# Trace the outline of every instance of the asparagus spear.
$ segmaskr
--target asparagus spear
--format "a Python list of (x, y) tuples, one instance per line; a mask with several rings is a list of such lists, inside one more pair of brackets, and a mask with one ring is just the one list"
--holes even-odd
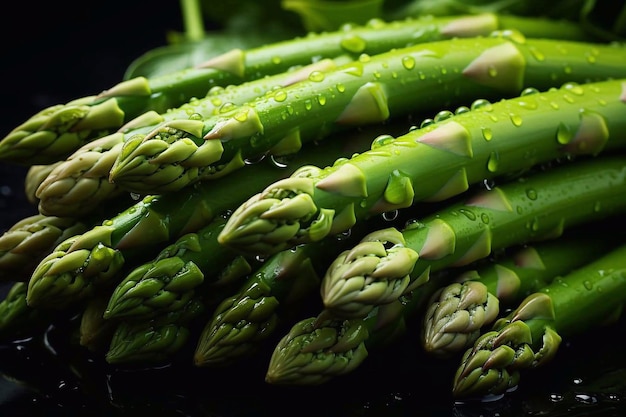
[(39, 213), (22, 219), (13, 225), (0, 236), (0, 282), (7, 281), (27, 281), (38, 263), (53, 249), (60, 243), (71, 236), (84, 232), (89, 228), (88, 224), (70, 217), (45, 216)]
[[(274, 348), (265, 380), (271, 383), (305, 385), (322, 383), (356, 369), (366, 359), (368, 346), (375, 346), (403, 329), (406, 322), (436, 290), (449, 281), (451, 270), (470, 265), (496, 251), (522, 244), (560, 238), (567, 229), (588, 225), (626, 210), (626, 167), (624, 157), (611, 155), (568, 163), (515, 180), (489, 190), (475, 192), (464, 201), (453, 203), (419, 220), (409, 222), (401, 233), (392, 227), (375, 231), (352, 249), (343, 252), (326, 273), (336, 278), (333, 305), (326, 304), (319, 314), (296, 323)], [(385, 256), (385, 252), (402, 250), (419, 252), (418, 260), (405, 265), (407, 256)], [(394, 270), (412, 270), (404, 281), (385, 282)], [(344, 294), (341, 312), (335, 307), (341, 305), (335, 299)], [(391, 292), (387, 287), (397, 290), (393, 297), (381, 298)], [(386, 269), (377, 274), (376, 266), (382, 263)], [(322, 281), (322, 295), (328, 278), (327, 274)], [(345, 335), (338, 339), (332, 335)]]
[(225, 223), (225, 217), (219, 216), (206, 226), (195, 232), (181, 236), (177, 241), (166, 247), (152, 260), (136, 267), (117, 284), (112, 293), (103, 314), (104, 319), (118, 319), (123, 318), (135, 320), (152, 318), (164, 312), (176, 311), (184, 306), (197, 295), (198, 287), (206, 285), (211, 281), (219, 279), (218, 271), (227, 266), (239, 255), (235, 252), (218, 244), (217, 235)]
[(277, 253), (266, 260), (233, 292), (222, 299), (201, 331), (194, 353), (194, 365), (203, 367), (222, 366), (251, 355), (258, 351), (258, 347), (272, 335), (280, 322), (286, 318), (290, 306), (296, 306), (297, 312), (301, 311), (299, 307), (318, 289), (324, 272), (336, 254), (341, 250), (356, 242), (365, 232), (368, 226), (364, 224), (351, 230), (349, 234), (303, 245)]
[[(15, 128), (0, 141), (0, 160), (24, 164), (47, 164), (64, 158), (88, 141), (113, 133), (135, 118), (152, 111), (160, 114), (196, 98), (203, 97), (214, 87), (232, 85), (283, 72), (295, 66), (304, 65), (320, 59), (348, 55), (356, 59), (361, 53), (374, 54), (423, 41), (462, 36), (485, 34), (502, 27), (501, 18), (491, 13), (479, 16), (469, 16), (432, 18), (428, 17), (385, 22), (374, 20), (364, 25), (346, 25), (337, 31), (314, 33), (246, 50), (234, 49), (195, 66), (152, 78), (138, 77), (123, 81), (96, 95), (84, 97), (43, 109)], [(552, 34), (551, 24), (530, 20), (528, 28), (537, 28), (540, 34), (545, 30)], [(566, 31), (561, 31), (562, 36), (579, 35)]]
[(36, 206), (40, 200), (36, 195), (37, 190), (41, 184), (56, 166), (62, 163), (62, 161), (58, 161), (50, 164), (33, 165), (27, 170), (24, 182), (24, 191), (28, 202)]
[(35, 332), (41, 328), (42, 323), (48, 324), (46, 313), (40, 310), (34, 309), (29, 307), (26, 301), (27, 283), (21, 281), (17, 281), (12, 284), (5, 297), (0, 303), (0, 339), (4, 340), (9, 339), (14, 339), (19, 336), (31, 332)]
[(347, 230), (360, 220), (382, 212), (408, 207), (422, 201), (441, 201), (466, 191), (470, 185), (511, 174), (560, 157), (591, 155), (623, 147), (625, 137), (620, 133), (626, 126), (624, 99), (624, 79), (577, 85), (568, 83), (561, 88), (529, 94), (492, 103), (476, 99), (469, 111), (453, 113), (442, 111), (433, 121), (396, 138), (386, 135), (379, 136), (367, 151), (319, 170), (307, 178), (288, 178), (272, 184), (237, 208), (219, 237), (220, 242), (244, 253), (266, 255), (302, 243), (320, 239), (329, 234)]
[(557, 279), (524, 299), (515, 310), (495, 323), (492, 330), (479, 337), (473, 346), (465, 352), (454, 377), (453, 394), (456, 398), (478, 397), (503, 394), (519, 384), (521, 372), (545, 365), (553, 360), (563, 339), (582, 334), (588, 329), (602, 324), (621, 313), (626, 296), (626, 246), (622, 245), (599, 258)]
[(92, 141), (82, 146), (63, 161), (56, 163), (34, 191), (40, 213), (51, 215), (61, 214), (79, 216), (90, 212), (104, 202), (127, 191), (109, 181), (109, 173), (125, 142), (131, 138), (143, 137), (157, 126), (176, 120), (181, 124), (187, 123), (227, 111), (234, 106), (245, 102), (276, 88), (294, 83), (306, 78), (312, 71), (325, 71), (335, 67), (341, 61), (338, 57), (336, 60), (324, 59), (308, 65), (264, 78), (226, 87), (214, 86), (204, 98), (190, 101), (175, 109), (171, 109), (164, 113), (149, 112), (128, 123), (124, 128), (117, 132)]
[(425, 351), (437, 356), (446, 357), (470, 347), (479, 336), (484, 328), (496, 320), (505, 307), (513, 306), (531, 293), (550, 283), (552, 279), (595, 259), (615, 247), (614, 239), (604, 234), (583, 229), (582, 233), (565, 235), (558, 239), (526, 245), (497, 260), (463, 272), (456, 277), (452, 283), (440, 288), (432, 295), (422, 320), (421, 337), (422, 345)]
[(200, 183), (166, 195), (150, 195), (120, 213), (83, 233), (69, 238), (62, 242), (37, 265), (29, 281), (28, 302), (33, 306), (62, 308), (84, 297), (90, 297), (99, 285), (112, 285), (126, 262), (131, 259), (146, 261), (152, 258), (151, 252), (161, 244), (199, 230), (271, 182), (295, 172), (306, 163), (318, 161), (329, 162), (341, 156), (346, 156), (364, 148), (370, 141), (368, 136), (356, 132), (349, 141), (327, 141), (318, 145), (312, 144), (306, 152), (283, 161), (266, 160), (250, 165), (236, 173), (229, 180), (208, 184)]
[[(624, 209), (626, 201), (620, 193), (626, 186), (624, 159), (620, 156), (606, 155), (580, 160), (504, 183), (492, 189), (479, 192), (406, 226), (402, 232), (395, 228), (380, 229), (372, 232), (353, 248), (340, 254), (327, 271), (321, 285), (321, 296), (326, 309), (340, 317), (358, 317), (366, 315), (375, 305), (392, 301), (404, 292), (427, 281), (431, 272), (444, 268), (464, 266), (474, 261), (485, 258), (497, 250), (520, 244), (559, 236), (569, 227), (603, 218)], [(413, 258), (403, 252), (413, 252)]]
[(112, 364), (131, 363), (158, 362), (166, 360), (184, 347), (190, 336), (191, 332), (189, 326), (191, 321), (204, 311), (204, 305), (198, 299), (192, 299), (186, 304), (185, 308), (165, 314), (151, 320), (141, 321), (125, 320), (117, 322), (105, 358), (107, 362)]
[(626, 67), (623, 60), (624, 48), (611, 45), (544, 39), (525, 39), (520, 33), (500, 33), (487, 37), (458, 38), (424, 43), (365, 57), (323, 74), (316, 74), (307, 80), (285, 87), (225, 114), (181, 126), (160, 126), (145, 137), (137, 137), (127, 141), (110, 171), (110, 180), (128, 190), (141, 193), (169, 192), (197, 181), (219, 178), (244, 165), (242, 159), (255, 158), (265, 154), (297, 153), (302, 143), (326, 137), (329, 133), (385, 121), (391, 118), (449, 105), (478, 97), (494, 99), (516, 95), (525, 87), (544, 89), (560, 85), (567, 81), (594, 81), (626, 76)]

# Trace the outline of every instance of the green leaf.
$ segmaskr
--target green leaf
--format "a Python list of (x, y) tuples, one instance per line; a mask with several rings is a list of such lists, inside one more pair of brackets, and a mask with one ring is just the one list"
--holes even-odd
[[(276, 33), (261, 33), (254, 31), (235, 33), (219, 31), (214, 31), (206, 34), (202, 41), (192, 42), (184, 41), (181, 34), (181, 39), (171, 39), (168, 45), (156, 48), (148, 51), (131, 62), (124, 75), (125, 80), (139, 76), (144, 76), (150, 78), (191, 67), (234, 48), (246, 49), (281, 40), (283, 36)], [(178, 36), (171, 32), (170, 36)]]
[(300, 16), (304, 28), (308, 31), (330, 31), (338, 29), (341, 25), (347, 23), (364, 24), (369, 20), (375, 18), (382, 18), (382, 11), (384, 0), (286, 0), (282, 0), (282, 6), (285, 10), (289, 10), (296, 13)]

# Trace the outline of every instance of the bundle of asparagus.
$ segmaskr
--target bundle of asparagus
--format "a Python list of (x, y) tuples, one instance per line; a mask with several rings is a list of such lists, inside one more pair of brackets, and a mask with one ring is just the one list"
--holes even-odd
[[(235, 49), (198, 66), (154, 78), (139, 77), (123, 81), (103, 93), (42, 110), (0, 139), (0, 160), (29, 167), (24, 190), (39, 213), (15, 224), (0, 235), (0, 279), (12, 287), (0, 304), (0, 337), (10, 341), (51, 321), (78, 315), (76, 343), (106, 363), (118, 366), (186, 360), (198, 368), (227, 368), (243, 358), (267, 363), (266, 383), (277, 385), (317, 385), (355, 371), (378, 346), (401, 342), (408, 332), (420, 333), (424, 349), (444, 360), (467, 349), (454, 380), (453, 395), (459, 398), (500, 394), (519, 384), (519, 370), (549, 363), (562, 338), (588, 330), (596, 321), (615, 319), (625, 299), (622, 240), (589, 233), (626, 211), (626, 50), (623, 45), (594, 40), (577, 25), (532, 17), (478, 13), (465, 15), (427, 16), (368, 24), (291, 39), (249, 50)], [(575, 327), (578, 306), (595, 306), (593, 315)], [(272, 357), (258, 357), (269, 345)]]

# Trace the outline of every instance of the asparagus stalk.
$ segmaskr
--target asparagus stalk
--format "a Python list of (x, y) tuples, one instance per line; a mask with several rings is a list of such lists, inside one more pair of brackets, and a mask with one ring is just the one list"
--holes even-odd
[(38, 189), (41, 184), (52, 171), (57, 166), (63, 162), (61, 160), (50, 164), (34, 165), (30, 166), (26, 173), (24, 181), (24, 190), (27, 200), (32, 204), (36, 206), (39, 202), (39, 199), (36, 194)]
[(422, 345), (425, 351), (436, 356), (446, 357), (469, 348), (480, 335), (483, 329), (497, 319), (504, 307), (511, 307), (533, 292), (549, 284), (553, 279), (601, 256), (615, 246), (614, 238), (606, 238), (606, 233), (597, 233), (583, 229), (582, 233), (565, 235), (561, 238), (523, 246), (497, 260), (463, 272), (456, 277), (452, 283), (438, 289), (431, 297), (422, 320), (421, 337)]
[(479, 397), (502, 394), (518, 385), (521, 372), (545, 365), (553, 360), (563, 339), (582, 334), (588, 329), (602, 324), (615, 317), (615, 312), (621, 313), (626, 293), (626, 246), (622, 245), (599, 258), (557, 279), (524, 299), (515, 310), (495, 323), (492, 330), (479, 337), (473, 346), (465, 352), (455, 375), (452, 392), (456, 398)]
[(0, 281), (28, 281), (36, 265), (58, 244), (71, 236), (84, 232), (88, 229), (88, 224), (69, 217), (46, 216), (41, 214), (36, 214), (19, 220), (0, 236)]
[[(98, 94), (84, 97), (43, 109), (15, 128), (0, 141), (0, 160), (24, 164), (47, 164), (64, 158), (88, 141), (113, 133), (135, 118), (152, 111), (160, 114), (196, 98), (204, 97), (213, 87), (233, 85), (286, 71), (295, 66), (305, 65), (320, 59), (348, 55), (356, 58), (363, 53), (373, 54), (423, 41), (484, 34), (503, 27), (499, 17), (491, 13), (478, 16), (432, 17), (407, 19), (389, 22), (374, 20), (364, 25), (346, 25), (337, 31), (314, 33), (246, 50), (234, 49), (195, 66), (152, 78), (141, 77), (125, 80)], [(551, 25), (531, 21), (529, 27), (541, 28), (551, 33)], [(563, 36), (570, 36), (570, 32), (562, 31)]]
[(218, 271), (227, 266), (237, 257), (237, 253), (217, 243), (217, 235), (225, 223), (225, 217), (219, 216), (206, 226), (195, 232), (181, 236), (177, 241), (166, 247), (152, 260), (136, 267), (114, 288), (103, 313), (104, 319), (120, 319), (143, 320), (153, 318), (162, 313), (172, 312), (184, 307), (192, 298), (196, 297), (200, 286), (208, 286), (211, 281), (215, 282), (220, 279)]
[[(449, 282), (451, 273), (455, 268), (467, 266), (490, 255), (494, 252), (526, 243), (557, 239), (568, 229), (588, 225), (625, 210), (626, 169), (623, 156), (604, 156), (568, 163), (515, 180), (489, 190), (475, 192), (463, 202), (453, 203), (426, 216), (422, 220), (410, 221), (401, 233), (395, 228), (380, 229), (367, 236), (351, 250), (344, 251), (329, 268), (322, 282), (322, 295), (330, 274), (338, 283), (332, 296), (340, 295), (343, 289), (345, 307), (338, 311), (324, 301), (325, 306), (318, 315), (297, 322), (275, 347), (267, 370), (266, 381), (273, 384), (300, 385), (319, 384), (354, 370), (367, 358), (368, 348), (403, 333), (406, 321), (444, 284)], [(416, 261), (407, 263), (408, 256), (391, 256), (399, 250), (412, 251), (420, 256)], [(392, 282), (387, 277), (398, 270), (410, 270), (410, 274)]]
[(490, 179), (506, 176), (561, 157), (592, 155), (624, 147), (626, 137), (620, 133), (626, 126), (624, 98), (624, 79), (582, 84), (567, 83), (560, 88), (540, 92), (530, 89), (520, 96), (491, 103), (481, 99), (475, 101), (468, 112), (465, 106), (455, 114), (444, 111), (421, 127), (395, 138), (389, 135), (381, 135), (374, 141), (370, 150), (328, 166), (305, 178), (292, 177), (273, 183), (237, 208), (219, 237), (219, 242), (245, 253), (266, 255), (302, 243), (321, 239), (329, 234), (347, 230), (359, 221), (375, 214), (411, 206), (418, 202), (441, 201), (466, 191), (470, 185)]
[(365, 224), (351, 230), (349, 235), (342, 235), (282, 251), (270, 257), (233, 292), (222, 299), (202, 329), (194, 352), (194, 365), (202, 367), (224, 366), (256, 353), (260, 345), (273, 335), (280, 322), (284, 320), (291, 305), (296, 307), (297, 311), (301, 311), (299, 307), (318, 289), (324, 272), (338, 252), (356, 242), (368, 230)]
[(38, 331), (41, 327), (43, 323), (48, 324), (48, 316), (45, 312), (35, 309), (29, 307), (26, 301), (27, 283), (21, 281), (17, 281), (12, 284), (5, 297), (0, 303), (0, 339), (5, 340), (10, 339), (14, 339), (22, 335)]
[(310, 79), (285, 87), (225, 114), (191, 124), (160, 126), (145, 137), (137, 137), (127, 141), (110, 171), (110, 180), (131, 191), (142, 193), (168, 192), (197, 181), (219, 178), (243, 166), (243, 160), (267, 154), (280, 154), (297, 152), (304, 142), (325, 138), (329, 133), (385, 121), (391, 118), (449, 105), (478, 97), (494, 99), (516, 95), (525, 87), (545, 89), (570, 81), (586, 82), (626, 76), (626, 67), (623, 60), (624, 48), (612, 45), (545, 39), (526, 39), (518, 32), (499, 32), (489, 37), (459, 38), (429, 42), (361, 58), (326, 73), (312, 74)]
[(151, 111), (130, 122), (117, 132), (92, 141), (82, 146), (64, 160), (56, 163), (34, 191), (40, 213), (51, 215), (62, 213), (66, 215), (80, 216), (91, 212), (105, 201), (127, 192), (116, 184), (109, 181), (109, 173), (125, 142), (131, 138), (142, 138), (156, 127), (178, 119), (178, 124), (192, 123), (197, 120), (227, 111), (234, 106), (246, 102), (275, 88), (288, 85), (307, 77), (312, 71), (325, 71), (337, 66), (334, 60), (324, 59), (311, 64), (264, 78), (226, 87), (217, 86), (212, 88), (205, 98), (190, 101), (175, 109), (171, 109), (162, 114)]
[(146, 261), (152, 258), (151, 253), (161, 244), (199, 230), (271, 182), (292, 174), (306, 163), (320, 161), (329, 162), (341, 156), (347, 156), (364, 148), (370, 141), (367, 136), (356, 132), (349, 141), (327, 141), (318, 145), (312, 144), (306, 152), (283, 161), (265, 160), (248, 166), (227, 180), (209, 184), (197, 183), (178, 192), (165, 195), (150, 195), (115, 216), (80, 234), (71, 237), (62, 242), (37, 265), (29, 281), (28, 302), (33, 306), (62, 308), (85, 297), (90, 297), (99, 286), (114, 285), (118, 275), (128, 260)]
[(110, 364), (157, 362), (164, 361), (176, 353), (185, 346), (191, 334), (190, 322), (204, 312), (204, 305), (200, 300), (192, 299), (186, 304), (185, 308), (165, 314), (150, 320), (127, 320), (118, 321), (112, 335), (108, 350), (105, 355), (105, 360)]
[[(487, 257), (497, 250), (512, 246), (560, 236), (566, 229), (579, 224), (586, 224), (624, 210), (626, 199), (620, 194), (626, 187), (624, 158), (620, 156), (607, 155), (578, 160), (505, 183), (492, 189), (480, 191), (406, 226), (402, 232), (395, 228), (380, 229), (372, 232), (353, 248), (341, 253), (329, 268), (323, 279), (320, 292), (325, 308), (338, 317), (363, 317), (376, 305), (393, 301), (401, 294), (428, 281), (430, 273), (445, 268), (464, 266)], [(408, 256), (404, 252), (413, 252), (413, 257)]]

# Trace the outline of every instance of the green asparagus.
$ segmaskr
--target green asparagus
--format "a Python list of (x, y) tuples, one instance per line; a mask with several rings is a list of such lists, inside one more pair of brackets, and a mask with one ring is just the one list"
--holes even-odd
[(624, 79), (579, 84), (566, 83), (562, 88), (539, 92), (527, 89), (521, 96), (492, 103), (479, 99), (474, 102), (468, 112), (465, 106), (455, 113), (443, 111), (421, 127), (395, 138), (389, 135), (381, 135), (374, 141), (370, 150), (319, 169), (306, 178), (291, 177), (270, 185), (237, 208), (219, 237), (220, 242), (244, 253), (266, 255), (302, 243), (321, 239), (329, 234), (347, 230), (360, 220), (379, 213), (409, 207), (421, 201), (441, 201), (466, 191), (470, 185), (490, 179), (506, 176), (558, 158), (591, 155), (623, 147), (625, 136), (620, 133), (626, 128), (624, 89)]
[(563, 339), (578, 335), (593, 327), (601, 325), (615, 317), (615, 312), (621, 314), (626, 297), (626, 246), (622, 245), (599, 258), (556, 279), (551, 283), (525, 298), (514, 311), (494, 323), (493, 329), (479, 337), (473, 346), (465, 352), (454, 378), (453, 395), (457, 398), (479, 397), (501, 395), (518, 386), (521, 373), (547, 364), (553, 360)]
[(307, 80), (274, 90), (265, 96), (222, 115), (182, 126), (161, 126), (146, 136), (127, 141), (110, 171), (110, 180), (125, 189), (140, 193), (159, 193), (173, 191), (196, 181), (220, 178), (243, 166), (245, 159), (256, 158), (266, 154), (281, 154), (297, 152), (304, 142), (325, 138), (329, 133), (380, 122), (413, 113), (461, 103), (476, 97), (495, 99), (517, 95), (526, 87), (545, 89), (570, 81), (586, 82), (626, 76), (626, 66), (623, 59), (624, 47), (581, 42), (525, 38), (518, 32), (496, 32), (488, 37), (458, 38), (424, 43), (361, 58), (326, 73), (315, 73)]
[(125, 142), (132, 138), (143, 137), (157, 126), (176, 120), (178, 124), (184, 124), (220, 113), (273, 89), (293, 83), (307, 77), (313, 71), (325, 71), (338, 66), (333, 60), (325, 59), (299, 68), (237, 85), (225, 87), (213, 87), (204, 98), (190, 101), (175, 109), (168, 110), (164, 115), (153, 112), (147, 113), (126, 125), (124, 129), (85, 144), (64, 160), (55, 165), (35, 190), (39, 213), (54, 215), (61, 213), (67, 215), (80, 216), (89, 213), (104, 202), (127, 191), (109, 181), (109, 173)]
[(506, 307), (511, 307), (533, 292), (548, 284), (552, 279), (586, 263), (591, 261), (615, 247), (614, 238), (602, 228), (600, 232), (585, 230), (576, 234), (566, 234), (560, 238), (523, 246), (512, 253), (474, 269), (467, 270), (457, 276), (452, 283), (441, 288), (432, 295), (423, 317), (421, 336), (422, 345), (425, 351), (436, 356), (447, 357), (470, 347), (479, 336), (484, 328), (492, 323)]
[[(324, 383), (336, 376), (353, 371), (367, 358), (368, 348), (377, 346), (404, 333), (406, 321), (414, 316), (437, 290), (452, 279), (450, 275), (456, 268), (466, 267), (498, 251), (521, 244), (561, 238), (567, 230), (589, 225), (596, 221), (620, 214), (626, 209), (626, 168), (624, 156), (608, 156), (568, 163), (505, 183), (492, 189), (475, 192), (465, 200), (447, 205), (420, 220), (409, 221), (401, 234), (396, 228), (380, 229), (371, 233), (352, 249), (342, 252), (327, 271), (322, 283), (322, 295), (330, 274), (337, 281), (332, 297), (343, 295), (341, 312), (327, 305), (315, 316), (297, 322), (275, 347), (265, 379), (272, 384), (303, 385)], [(387, 276), (396, 271), (412, 271), (400, 281), (390, 282)], [(406, 265), (407, 256), (397, 256), (397, 251), (412, 251), (420, 258)]]
[[(480, 16), (428, 17), (383, 22), (375, 19), (364, 25), (345, 25), (337, 31), (314, 33), (246, 50), (234, 49), (195, 66), (152, 78), (137, 77), (123, 81), (96, 95), (84, 97), (43, 109), (15, 128), (0, 141), (0, 160), (24, 164), (48, 164), (64, 158), (88, 141), (113, 133), (135, 118), (152, 111), (160, 114), (196, 98), (204, 97), (213, 87), (233, 85), (286, 71), (294, 66), (305, 65), (320, 59), (348, 55), (357, 58), (361, 53), (374, 54), (423, 41), (484, 34), (506, 27), (508, 18), (490, 14)], [(575, 31), (554, 31), (554, 23), (530, 19), (525, 28), (554, 36), (571, 36), (578, 40), (580, 34)], [(517, 19), (512, 24), (520, 24)]]
[(239, 255), (217, 243), (217, 235), (225, 223), (225, 218), (219, 216), (206, 226), (193, 233), (183, 235), (175, 242), (163, 249), (153, 260), (135, 267), (114, 289), (103, 314), (104, 319), (116, 319), (123, 318), (135, 320), (152, 318), (164, 312), (176, 311), (184, 306), (195, 297), (200, 286), (209, 285), (207, 281), (213, 281), (219, 278), (218, 271), (234, 260)]
[(289, 306), (300, 305), (318, 290), (323, 273), (339, 250), (357, 241), (368, 227), (364, 224), (359, 227), (352, 229), (349, 234), (340, 235), (335, 238), (303, 245), (277, 253), (263, 262), (259, 268), (247, 278), (239, 288), (221, 301), (201, 331), (194, 355), (194, 364), (201, 367), (222, 366), (253, 354), (274, 332), (280, 321), (284, 320)]
[(35, 267), (50, 251), (67, 238), (86, 231), (89, 227), (87, 223), (68, 217), (45, 216), (39, 213), (22, 219), (13, 225), (0, 236), (0, 282), (11, 281), (28, 281)]
[(39, 199), (36, 195), (38, 189), (41, 184), (54, 168), (64, 161), (58, 161), (50, 164), (34, 165), (30, 166), (25, 176), (24, 183), (24, 191), (28, 202), (34, 205), (38, 205)]
[(365, 148), (370, 142), (369, 137), (357, 131), (348, 141), (326, 141), (318, 145), (310, 144), (306, 152), (284, 160), (269, 159), (248, 166), (236, 173), (228, 180), (209, 184), (201, 183), (167, 195), (149, 195), (119, 214), (80, 234), (71, 237), (62, 242), (37, 265), (29, 281), (28, 301), (32, 306), (64, 308), (66, 304), (75, 302), (94, 293), (100, 285), (114, 285), (127, 260), (148, 261), (154, 256), (158, 245), (197, 231), (273, 181), (286, 177), (298, 169), (306, 162), (323, 161), (327, 163), (341, 156), (346, 157)]
[(403, 293), (427, 281), (431, 272), (446, 268), (463, 266), (491, 255), (493, 251), (515, 245), (560, 236), (568, 227), (604, 218), (625, 209), (626, 199), (622, 193), (626, 188), (626, 166), (622, 156), (604, 155), (567, 163), (544, 172), (540, 171), (474, 194), (443, 209), (407, 225), (401, 233), (396, 227), (373, 231), (352, 249), (342, 252), (331, 265), (323, 279), (320, 291), (325, 308), (338, 317), (361, 317), (367, 314), (374, 306), (395, 300)]
[(129, 363), (159, 362), (167, 359), (184, 347), (191, 334), (189, 326), (190, 322), (204, 312), (204, 305), (198, 299), (192, 299), (184, 308), (160, 316), (152, 320), (126, 321), (118, 321), (112, 336), (105, 358), (107, 362), (112, 364)]
[(0, 340), (14, 339), (22, 335), (38, 331), (42, 326), (48, 324), (48, 315), (43, 311), (31, 308), (27, 304), (26, 300), (27, 288), (27, 283), (22, 281), (17, 281), (12, 284), (5, 297), (0, 303)]

